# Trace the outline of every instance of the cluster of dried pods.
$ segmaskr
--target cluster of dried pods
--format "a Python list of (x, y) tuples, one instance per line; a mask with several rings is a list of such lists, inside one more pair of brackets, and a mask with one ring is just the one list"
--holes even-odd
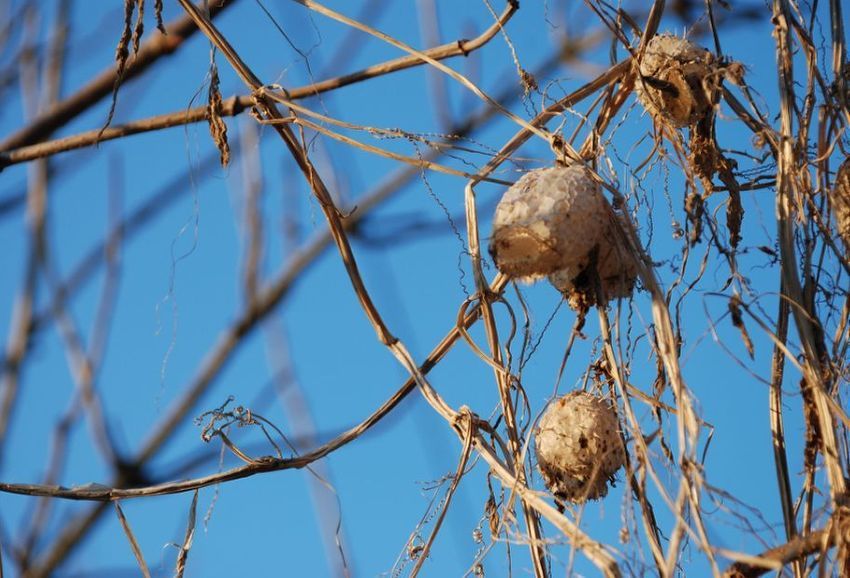
[[(600, 185), (589, 169), (577, 162), (529, 171), (505, 192), (496, 209), (490, 243), (490, 252), (499, 270), (513, 279), (530, 282), (545, 278), (564, 295), (571, 307), (582, 312), (594, 305), (604, 305), (613, 299), (627, 298), (633, 294), (638, 269), (633, 254), (623, 241), (628, 214), (611, 208), (602, 193)], [(578, 390), (552, 401), (541, 418), (535, 431), (535, 445), (538, 467), (547, 486), (559, 500), (576, 503), (604, 497), (615, 474), (625, 463), (625, 448), (615, 408), (609, 399)], [(722, 72), (713, 54), (685, 39), (664, 33), (651, 39), (635, 69), (637, 99), (656, 121), (674, 128), (693, 127), (711, 113)]]

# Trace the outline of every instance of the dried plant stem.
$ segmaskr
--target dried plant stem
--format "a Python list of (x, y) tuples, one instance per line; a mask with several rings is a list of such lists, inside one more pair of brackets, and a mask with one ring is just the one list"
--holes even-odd
[[(637, 418), (631, 405), (629, 393), (614, 352), (609, 321), (603, 306), (599, 306), (598, 311), (601, 333), (604, 343), (604, 352), (614, 379), (629, 425), (634, 436), (638, 468), (648, 472), (656, 484), (660, 493), (667, 494), (652, 465), (651, 456)], [(641, 487), (637, 485), (637, 481), (633, 480), (632, 487), (637, 499), (641, 504), (641, 510), (644, 533), (649, 541), (650, 549), (653, 559), (660, 574), (664, 576), (665, 560), (652, 507)], [(597, 292), (597, 302), (602, 303), (601, 288)]]
[(798, 536), (784, 544), (766, 551), (746, 562), (737, 562), (728, 568), (723, 574), (723, 578), (756, 578), (781, 568), (791, 563), (802, 562), (807, 556), (828, 550), (841, 541), (847, 541), (847, 520), (839, 517), (832, 517), (826, 528)]
[(175, 564), (175, 578), (182, 578), (184, 574), (188, 558), (189, 553), (194, 541), (194, 537), (196, 521), (197, 502), (199, 493), (195, 490), (187, 518), (187, 525), (183, 543), (181, 544)]
[(144, 578), (150, 578), (151, 575), (143, 554), (136, 538), (124, 514), (119, 502), (115, 500), (114, 505), (116, 513), (136, 559), (140, 570)]
[(791, 301), (798, 305), (791, 310), (802, 346), (805, 352), (805, 387), (811, 388), (814, 414), (820, 427), (822, 448), (833, 504), (846, 492), (846, 484), (840, 460), (834, 426), (826, 397), (829, 390), (823, 382), (823, 371), (816, 341), (813, 319), (807, 310), (801, 310), (805, 302), (797, 269), (797, 261), (794, 243), (794, 202), (792, 198), (795, 186), (794, 173), (796, 164), (793, 143), (793, 127), (792, 112), (794, 96), (791, 40), (788, 23), (789, 6), (786, 0), (773, 0), (773, 11), (780, 86), (782, 144), (777, 150), (777, 211), (782, 285)]
[[(491, 297), (489, 286), (477, 286), (479, 298), (484, 301), (482, 307), (482, 317), (493, 362), (502, 411), (508, 436), (508, 442), (514, 469), (513, 473), (519, 484), (527, 485), (527, 476), (522, 452), (523, 440), (519, 433), (515, 409), (512, 398), (512, 391), (514, 387), (509, 369), (504, 363), (494, 315), (490, 301)], [(548, 574), (546, 567), (546, 554), (543, 543), (539, 517), (524, 500), (522, 504), (535, 574), (539, 578), (545, 578)], [(476, 281), (482, 278), (483, 274), (476, 276)]]
[(264, 239), (265, 231), (262, 208), (265, 187), (260, 156), (258, 126), (254, 123), (245, 123), (241, 131), (240, 139), (242, 143), (241, 167), (243, 196), (241, 232), (246, 246), (244, 250), (242, 273), (242, 287), (246, 304), (256, 297), (261, 280), (261, 263), (264, 252)]
[[(775, 465), (786, 536), (786, 540), (791, 540), (797, 536), (797, 530), (788, 467), (783, 419), (782, 396), (782, 386), (784, 374), (785, 356), (784, 348), (776, 345), (773, 352), (771, 384), (769, 399), (769, 406), (774, 458)], [(780, 298), (776, 334), (776, 339), (784, 344), (787, 339), (790, 308), (787, 300)], [(805, 560), (795, 562), (795, 576), (802, 578)], [(780, 286), (780, 294), (784, 293)]]
[[(97, 129), (58, 139), (15, 148), (0, 153), (0, 169), (16, 164), (96, 145), (101, 142), (123, 138), (128, 136), (180, 126), (188, 124), (207, 121), (209, 116), (209, 107), (205, 105), (182, 111), (163, 114), (116, 126), (111, 126), (103, 130)], [(236, 116), (252, 106), (253, 102), (251, 96), (234, 96), (223, 101), (221, 108), (218, 112), (222, 117)]]
[[(402, 155), (360, 142), (330, 130), (321, 125), (297, 116), (293, 116), (274, 121), (264, 121), (264, 124), (294, 124), (302, 126), (364, 151), (384, 157), (399, 161), (412, 166), (441, 173), (468, 178), (474, 177), (472, 173), (462, 171), (417, 157)], [(503, 180), (490, 178), (486, 181), (509, 186), (511, 183)]]

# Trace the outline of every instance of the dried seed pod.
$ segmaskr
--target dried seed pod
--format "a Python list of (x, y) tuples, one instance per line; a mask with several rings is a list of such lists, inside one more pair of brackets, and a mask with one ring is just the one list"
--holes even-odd
[(636, 82), (637, 96), (642, 105), (654, 115), (660, 117), (674, 127), (684, 127), (694, 124), (706, 115), (712, 106), (712, 94), (720, 77), (713, 54), (685, 39), (669, 34), (660, 34), (650, 40), (639, 66), (639, 73)]
[[(595, 275), (599, 277), (604, 303), (619, 298), (627, 298), (632, 294), (637, 276), (637, 266), (627, 247), (623, 246), (614, 230), (614, 224), (609, 222), (599, 242), (595, 266)], [(594, 272), (589, 265), (583, 268), (565, 268), (557, 271), (549, 276), (550, 283), (564, 295), (573, 309), (580, 310), (597, 304), (597, 298)], [(618, 213), (618, 217), (622, 222), (628, 217)]]
[(850, 156), (840, 166), (836, 175), (834, 186), (830, 196), (830, 205), (836, 221), (838, 233), (844, 243), (847, 258), (850, 258)]
[(608, 482), (625, 463), (625, 451), (619, 431), (619, 425), (615, 411), (608, 401), (587, 392), (575, 391), (553, 401), (543, 414), (535, 431), (535, 444), (538, 467), (547, 486), (556, 497), (562, 500), (577, 503), (606, 496), (608, 491)]
[(605, 202), (598, 185), (580, 165), (539, 169), (527, 173), (505, 192), (496, 209), (490, 246), (490, 252), (499, 270), (510, 276), (530, 281), (567, 267), (581, 267), (586, 264), (590, 253), (602, 235), (606, 218)]

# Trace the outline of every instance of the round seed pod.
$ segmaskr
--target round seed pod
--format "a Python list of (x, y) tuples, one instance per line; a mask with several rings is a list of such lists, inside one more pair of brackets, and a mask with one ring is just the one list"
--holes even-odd
[(685, 39), (669, 34), (660, 34), (651, 39), (639, 64), (636, 85), (637, 96), (642, 105), (655, 116), (678, 128), (693, 125), (706, 115), (712, 106), (712, 95), (719, 77), (713, 54)]
[[(599, 243), (596, 261), (595, 272), (599, 279), (604, 303), (620, 298), (628, 298), (633, 292), (637, 276), (637, 266), (627, 247), (623, 246), (615, 232), (613, 223), (609, 223)], [(597, 297), (594, 272), (589, 265), (581, 269), (575, 268), (564, 268), (549, 275), (549, 282), (564, 295), (573, 309), (580, 310), (597, 304)], [(625, 215), (619, 213), (617, 217), (622, 221), (626, 219)]]
[(606, 217), (605, 204), (598, 184), (578, 164), (533, 170), (523, 176), (505, 192), (496, 209), (490, 243), (490, 252), (499, 270), (509, 276), (531, 281), (566, 267), (580, 267), (586, 264), (590, 253), (602, 234)]
[(538, 466), (547, 487), (558, 498), (566, 502), (580, 503), (605, 497), (608, 491), (608, 483), (625, 462), (625, 450), (619, 431), (619, 426), (616, 414), (609, 402), (595, 395), (581, 391), (574, 391), (552, 402), (542, 416), (535, 431), (535, 446)]
[(836, 221), (838, 233), (844, 243), (847, 257), (850, 258), (850, 156), (840, 166), (837, 173), (833, 189), (830, 195), (830, 204)]

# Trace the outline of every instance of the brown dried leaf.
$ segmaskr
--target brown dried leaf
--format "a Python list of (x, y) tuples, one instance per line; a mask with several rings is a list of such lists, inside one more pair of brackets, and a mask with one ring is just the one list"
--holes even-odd
[(745, 86), (744, 76), (746, 71), (744, 66), (742, 63), (735, 61), (730, 61), (723, 66), (724, 73), (724, 77), (738, 87)]
[(847, 157), (839, 168), (836, 177), (833, 189), (830, 195), (830, 203), (836, 222), (838, 233), (845, 245), (848, 258), (850, 258), (850, 157)]
[(109, 127), (113, 119), (116, 107), (118, 90), (122, 82), (126, 68), (126, 64), (129, 56), (129, 45), (133, 35), (132, 31), (133, 27), (132, 23), (134, 14), (137, 4), (137, 0), (125, 0), (124, 5), (124, 20), (122, 32), (117, 46), (115, 55), (116, 67), (116, 76), (113, 86), (110, 108), (105, 123), (101, 130), (101, 134), (105, 129)]
[(740, 193), (739, 191), (730, 189), (726, 213), (727, 228), (729, 232), (730, 244), (733, 249), (736, 249), (741, 239), (741, 229), (744, 211), (742, 206)]
[(221, 115), (223, 101), (219, 86), (220, 82), (217, 66), (213, 57), (210, 68), (210, 80), (208, 96), (208, 119), (211, 135), (215, 144), (219, 151), (220, 155), (220, 161), (223, 168), (228, 165), (230, 157), (230, 149), (227, 137), (227, 127)]
[[(726, 214), (730, 245), (734, 250), (741, 241), (741, 229), (744, 211), (741, 203), (740, 188), (734, 175), (734, 171), (737, 167), (735, 162), (725, 157), (718, 146), (714, 132), (714, 120), (713, 115), (707, 115), (697, 124), (691, 133), (690, 144), (690, 152), (688, 158), (692, 168), (702, 183), (706, 197), (714, 192), (714, 185), (712, 180), (716, 174), (724, 184), (729, 192), (729, 198)], [(700, 240), (698, 235), (695, 240)]]
[(137, 0), (138, 9), (135, 26), (133, 31), (132, 38), (133, 50), (134, 54), (138, 54), (141, 40), (144, 30), (144, 14), (145, 0)]
[(704, 213), (704, 198), (694, 190), (685, 198), (685, 211), (691, 226), (690, 237), (689, 242), (693, 245), (700, 241), (703, 227), (702, 221), (702, 217)]
[(123, 75), (129, 55), (129, 46), (132, 36), (133, 24), (132, 26), (133, 17), (137, 4), (136, 0), (125, 0), (124, 5), (124, 17), (122, 33), (119, 40), (116, 50), (115, 58), (117, 71), (119, 76)]
[(167, 35), (167, 31), (163, 22), (163, 18), (162, 14), (163, 8), (163, 0), (155, 0), (154, 4), (154, 8), (156, 23), (157, 28), (162, 34)]
[(491, 493), (485, 505), (485, 512), (487, 516), (492, 539), (497, 539), (499, 535), (499, 531), (501, 522), (497, 505), (494, 497)]
[(537, 91), (539, 87), (535, 77), (528, 71), (520, 67), (520, 78), (524, 93), (524, 96), (527, 97), (531, 93)]
[(741, 312), (741, 298), (735, 293), (731, 298), (728, 305), (733, 325), (740, 331), (745, 347), (751, 359), (754, 359), (754, 346), (752, 341), (745, 326)]
[(803, 402), (803, 411), (804, 421), (806, 425), (806, 434), (804, 454), (804, 464), (807, 471), (814, 472), (817, 466), (817, 455), (823, 443), (823, 437), (819, 422), (813, 393), (812, 386), (806, 379), (802, 379), (800, 386)]
[(688, 157), (689, 162), (694, 172), (700, 179), (707, 194), (711, 194), (714, 189), (712, 179), (717, 170), (718, 159), (717, 158), (718, 152), (714, 143), (713, 132), (713, 119), (703, 118), (694, 128), (691, 132), (689, 145), (690, 151)]

